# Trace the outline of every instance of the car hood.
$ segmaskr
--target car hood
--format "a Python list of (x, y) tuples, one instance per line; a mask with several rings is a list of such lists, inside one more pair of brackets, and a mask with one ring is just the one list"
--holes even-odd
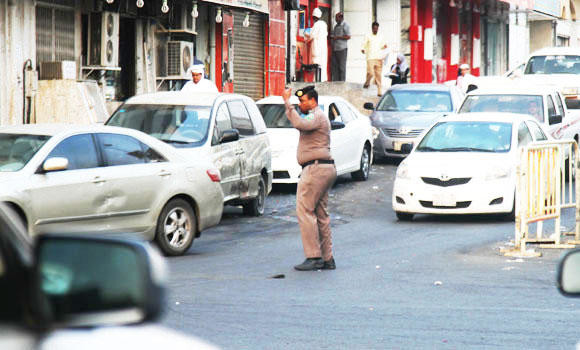
[(414, 176), (440, 177), (442, 174), (453, 177), (472, 177), (481, 174), (488, 174), (491, 170), (495, 170), (501, 167), (512, 167), (512, 172), (515, 172), (515, 158), (512, 152), (504, 153), (464, 152), (414, 152), (406, 158), (405, 162)]
[(290, 152), (295, 153), (296, 151), (299, 139), (299, 131), (293, 128), (268, 128), (267, 132), (269, 139), (272, 153)]
[(425, 128), (429, 126), (437, 119), (446, 115), (451, 114), (451, 112), (402, 112), (380, 111), (375, 111), (371, 116), (372, 125), (376, 127), (391, 127), (395, 128), (403, 126), (412, 127)]
[(24, 176), (21, 171), (18, 171), (14, 172), (0, 172), (0, 184), (4, 184), (7, 182), (13, 181), (19, 179), (24, 180)]

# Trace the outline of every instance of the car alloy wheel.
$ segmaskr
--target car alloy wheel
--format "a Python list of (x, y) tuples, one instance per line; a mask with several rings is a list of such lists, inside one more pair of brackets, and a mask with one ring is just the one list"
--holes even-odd
[(360, 161), (360, 168), (358, 171), (351, 173), (351, 177), (356, 180), (363, 181), (369, 180), (368, 179), (370, 171), (370, 152), (369, 148), (366, 144), (363, 148), (363, 149)]
[(158, 220), (156, 239), (158, 244), (163, 252), (167, 255), (181, 255), (190, 247), (193, 242), (196, 226), (195, 216), (191, 207), (184, 199), (173, 199), (164, 207)]
[(244, 203), (243, 208), (244, 214), (251, 216), (259, 216), (263, 215), (265, 210), (266, 188), (264, 177), (260, 175), (258, 186), (258, 192), (257, 196), (245, 204)]

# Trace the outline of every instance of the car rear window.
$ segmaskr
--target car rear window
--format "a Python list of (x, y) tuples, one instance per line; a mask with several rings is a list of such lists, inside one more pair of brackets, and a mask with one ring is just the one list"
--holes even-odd
[(459, 111), (460, 113), (477, 112), (505, 112), (523, 114), (527, 114), (532, 116), (542, 124), (544, 120), (544, 110), (543, 97), (539, 95), (499, 94), (493, 95), (471, 95), (467, 96)]

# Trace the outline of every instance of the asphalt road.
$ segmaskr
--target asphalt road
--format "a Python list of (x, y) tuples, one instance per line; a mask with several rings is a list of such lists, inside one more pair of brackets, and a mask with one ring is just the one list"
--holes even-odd
[[(420, 348), (463, 349), (467, 348), (544, 349), (572, 349), (580, 338), (577, 328), (580, 317), (579, 300), (562, 297), (555, 288), (555, 269), (561, 250), (542, 249), (543, 257), (531, 259), (508, 258), (499, 253), (500, 247), (508, 247), (514, 235), (514, 224), (493, 216), (416, 216), (413, 222), (398, 222), (391, 208), (391, 193), (396, 163), (382, 163), (374, 166), (368, 182), (355, 182), (343, 175), (331, 191), (330, 205), (337, 269), (333, 271), (299, 272), (292, 268), (304, 259), (295, 213), (295, 187), (276, 188), (267, 200), (266, 215), (259, 218), (243, 217), (239, 208), (228, 209), (220, 225), (204, 232), (185, 256), (169, 259), (171, 273), (168, 311), (162, 320), (163, 324), (200, 337), (225, 349), (400, 349)], [(572, 226), (572, 213), (566, 213), (563, 225)]]

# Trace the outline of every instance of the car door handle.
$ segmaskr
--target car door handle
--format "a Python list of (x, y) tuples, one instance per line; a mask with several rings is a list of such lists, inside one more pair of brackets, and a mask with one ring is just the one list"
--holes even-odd
[(106, 182), (107, 181), (99, 176), (97, 176), (91, 181), (95, 184), (98, 184)]
[(161, 170), (163, 171), (160, 171), (158, 175), (163, 177), (168, 176), (172, 175), (171, 174), (171, 172), (165, 170)]

